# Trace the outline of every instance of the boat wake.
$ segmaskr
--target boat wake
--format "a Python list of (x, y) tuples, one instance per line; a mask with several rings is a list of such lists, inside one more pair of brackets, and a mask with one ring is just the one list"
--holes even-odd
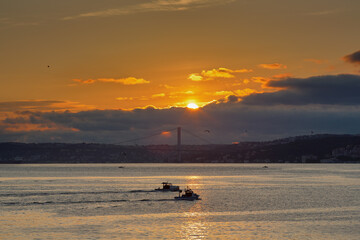
[(89, 195), (98, 194), (115, 194), (134, 193), (144, 193), (157, 192), (154, 190), (131, 190), (129, 191), (110, 191), (82, 192), (35, 192), (15, 193), (10, 193), (0, 194), (0, 197), (18, 197), (37, 196), (43, 196), (62, 195), (74, 195), (91, 194)]
[(7, 206), (22, 206), (41, 205), (59, 205), (78, 204), (88, 204), (107, 203), (112, 203), (131, 202), (153, 202), (170, 201), (174, 201), (174, 199), (143, 199), (135, 200), (121, 199), (119, 200), (105, 200), (85, 201), (49, 201), (41, 202), (37, 201), (31, 202), (5, 202), (0, 204), (0, 205)]
[(144, 193), (157, 192), (154, 190), (132, 190), (128, 192), (132, 193)]

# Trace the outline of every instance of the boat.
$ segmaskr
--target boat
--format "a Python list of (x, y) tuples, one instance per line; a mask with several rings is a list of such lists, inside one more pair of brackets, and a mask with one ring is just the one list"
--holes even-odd
[(192, 191), (194, 190), (191, 190), (188, 186), (185, 190), (185, 193), (180, 196), (180, 194), (182, 191), (183, 190), (179, 190), (179, 195), (178, 197), (174, 197), (175, 200), (186, 200), (190, 201), (197, 200), (201, 200), (200, 196), (197, 194)]
[(179, 186), (173, 185), (171, 184), (173, 183), (166, 182), (162, 182), (163, 185), (161, 189), (160, 187), (155, 189), (155, 191), (178, 191), (180, 190)]

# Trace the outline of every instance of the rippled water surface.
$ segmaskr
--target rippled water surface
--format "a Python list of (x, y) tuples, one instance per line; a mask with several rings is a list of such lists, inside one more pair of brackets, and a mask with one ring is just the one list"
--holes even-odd
[[(360, 165), (342, 164), (317, 164), (269, 164), (267, 168), (254, 164), (123, 164), (124, 168), (119, 168), (120, 164), (68, 164), (32, 165), (0, 165), (0, 239), (355, 239), (360, 239)], [(189, 186), (203, 199), (199, 201), (175, 201), (174, 197), (177, 193), (152, 191), (164, 181), (168, 181), (183, 188)]]

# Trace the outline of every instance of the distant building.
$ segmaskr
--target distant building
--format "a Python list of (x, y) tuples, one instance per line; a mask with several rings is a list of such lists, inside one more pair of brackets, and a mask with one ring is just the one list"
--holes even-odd
[(356, 158), (360, 158), (360, 145), (356, 145), (352, 146), (348, 145), (346, 147), (334, 149), (332, 152), (332, 157), (336, 158), (341, 157), (347, 157)]

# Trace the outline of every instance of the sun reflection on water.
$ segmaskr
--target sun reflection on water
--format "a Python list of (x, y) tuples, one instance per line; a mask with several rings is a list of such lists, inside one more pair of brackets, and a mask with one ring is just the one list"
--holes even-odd
[[(184, 220), (181, 226), (181, 233), (182, 239), (205, 239), (208, 235), (208, 223), (206, 214), (203, 214), (204, 210), (204, 205), (202, 200), (198, 201), (187, 202), (188, 204), (192, 204), (190, 208), (184, 213)], [(197, 190), (203, 186), (202, 182), (202, 178), (198, 176), (187, 176), (186, 179), (186, 185), (193, 189), (195, 193), (199, 193), (201, 198), (204, 197), (202, 192), (200, 192)]]

